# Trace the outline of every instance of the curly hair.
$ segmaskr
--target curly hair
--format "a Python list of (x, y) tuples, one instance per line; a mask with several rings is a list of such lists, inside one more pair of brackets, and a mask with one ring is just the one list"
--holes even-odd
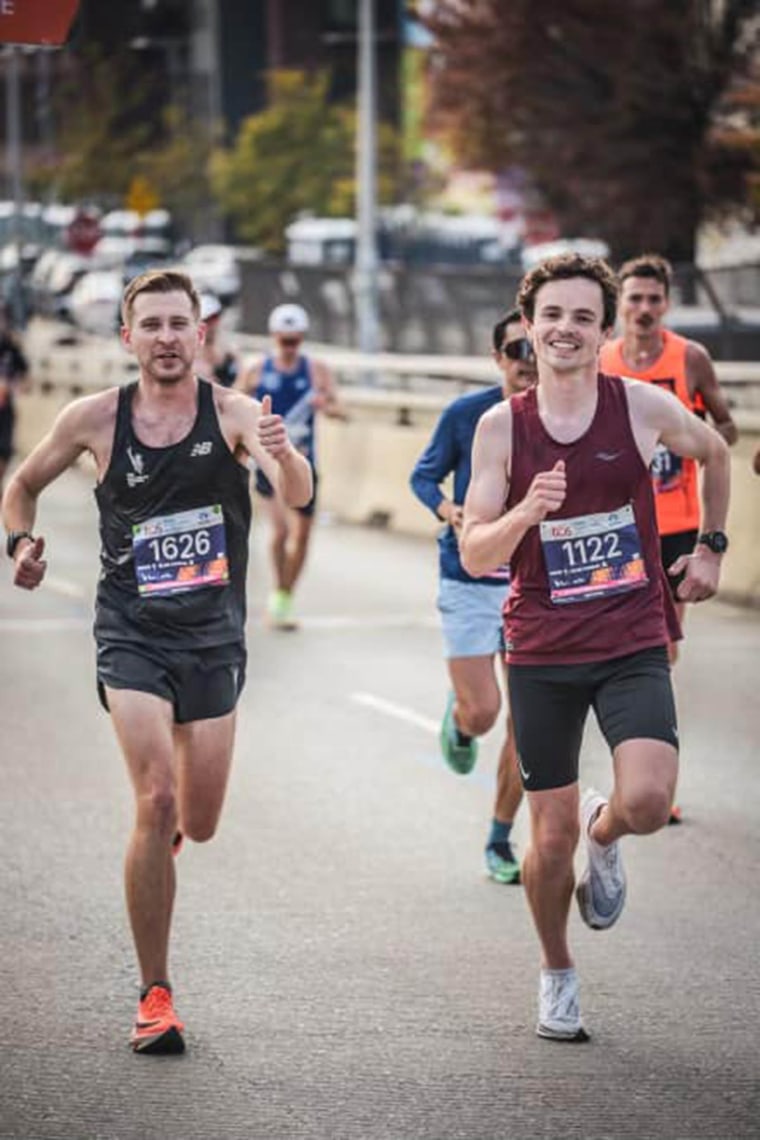
[(517, 303), (524, 317), (529, 321), (533, 321), (536, 295), (542, 286), (552, 281), (581, 277), (597, 283), (602, 291), (603, 305), (602, 329), (614, 327), (616, 316), (618, 289), (616, 278), (611, 268), (602, 258), (573, 253), (554, 256), (540, 263), (527, 273), (522, 280), (517, 295)]

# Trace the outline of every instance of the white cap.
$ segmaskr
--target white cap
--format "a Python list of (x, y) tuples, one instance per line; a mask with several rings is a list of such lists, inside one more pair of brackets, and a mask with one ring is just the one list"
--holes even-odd
[(309, 330), (309, 318), (304, 308), (297, 304), (291, 303), (286, 303), (278, 306), (270, 313), (268, 323), (269, 332), (273, 334), (283, 334), (287, 333), (304, 334)]
[(200, 298), (201, 303), (200, 318), (203, 322), (220, 315), (222, 311), (222, 306), (221, 302), (217, 296), (211, 293), (203, 292)]

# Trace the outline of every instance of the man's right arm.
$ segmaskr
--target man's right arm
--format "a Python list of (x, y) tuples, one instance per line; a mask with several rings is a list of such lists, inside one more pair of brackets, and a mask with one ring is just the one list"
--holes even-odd
[[(88, 448), (88, 425), (91, 418), (91, 408), (94, 397), (86, 397), (70, 404), (59, 415), (50, 432), (35, 448), (13, 475), (3, 498), (2, 519), (7, 532), (32, 531), (36, 516), (37, 499), (46, 486), (50, 484)], [(26, 588), (33, 588), (44, 576), (45, 565), (41, 560), (42, 547), (39, 540), (23, 538), (17, 544), (14, 556), (16, 567), (15, 582)]]
[(464, 507), (464, 524), (460, 545), (463, 566), (473, 576), (484, 576), (509, 561), (528, 530), (561, 506), (566, 494), (566, 479), (564, 461), (558, 461), (552, 469), (535, 475), (524, 498), (512, 508), (504, 512), (508, 493), (511, 445), (511, 411), (508, 403), (497, 406), (483, 416), (479, 422), (473, 445), (472, 475)]
[(457, 453), (452, 412), (447, 408), (440, 418), (428, 445), (415, 465), (410, 478), (410, 485), (417, 498), (438, 518), (446, 522), (453, 523), (453, 512), (461, 509), (447, 499), (439, 485), (454, 471), (457, 461)]

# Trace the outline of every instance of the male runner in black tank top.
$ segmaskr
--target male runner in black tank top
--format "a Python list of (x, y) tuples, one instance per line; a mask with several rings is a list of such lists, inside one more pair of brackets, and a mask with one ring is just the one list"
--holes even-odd
[(649, 465), (657, 443), (701, 463), (703, 540), (669, 569), (675, 574), (686, 571), (677, 593), (682, 602), (703, 601), (717, 591), (728, 501), (729, 459), (725, 442), (675, 397), (651, 384), (598, 374), (598, 351), (615, 320), (616, 284), (609, 266), (597, 259), (569, 255), (546, 260), (524, 278), (517, 299), (537, 357), (538, 385), (486, 411), (477, 428), (460, 548), (466, 571), (480, 576), (509, 560), (513, 583), (505, 621), (510, 698), (520, 765), (531, 817), (531, 844), (523, 865), (523, 880), (542, 950), (538, 1035), (565, 1041), (586, 1040), (578, 1003), (578, 982), (567, 936), (568, 914), (574, 886), (573, 857), (579, 833), (578, 763), (585, 719), (592, 705), (615, 762), (610, 800), (589, 789), (582, 798), (580, 823), (589, 862), (575, 892), (583, 920), (594, 929), (609, 928), (620, 917), (625, 898), (625, 879), (619, 849), (622, 836), (653, 833), (667, 823), (678, 771), (677, 731), (666, 646), (676, 632), (662, 570)]
[(202, 334), (198, 297), (189, 278), (176, 271), (151, 271), (128, 284), (122, 304), (122, 339), (139, 364), (139, 382), (76, 400), (61, 413), (49, 434), (18, 469), (7, 490), (3, 513), (17, 586), (33, 590), (45, 576), (44, 539), (32, 534), (39, 494), (86, 450), (95, 459), (102, 548), (95, 623), (98, 686), (102, 701), (109, 709), (136, 794), (136, 821), (125, 861), (127, 902), (143, 987), (130, 1043), (139, 1052), (182, 1052), (184, 1029), (173, 1008), (167, 957), (175, 878), (172, 854), (183, 834), (197, 841), (210, 840), (217, 826), (230, 769), (237, 701), (245, 677), (245, 580), (250, 512), (248, 461), (254, 458), (292, 507), (304, 506), (313, 495), (310, 465), (290, 444), (281, 418), (271, 415), (271, 406), (196, 378), (192, 368)]

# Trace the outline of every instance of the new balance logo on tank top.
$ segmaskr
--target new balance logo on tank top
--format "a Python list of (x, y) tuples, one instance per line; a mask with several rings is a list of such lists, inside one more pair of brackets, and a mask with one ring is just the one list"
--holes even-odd
[(178, 648), (204, 648), (244, 642), (245, 590), (251, 510), (248, 471), (236, 460), (220, 430), (211, 383), (198, 379), (196, 421), (187, 436), (176, 444), (159, 448), (145, 445), (134, 432), (131, 410), (137, 383), (122, 388), (119, 395), (111, 461), (103, 479), (94, 492), (100, 513), (101, 573), (97, 591), (95, 633), (98, 640), (124, 644), (148, 640)]
[(597, 407), (589, 429), (577, 440), (567, 445), (552, 439), (541, 421), (535, 388), (512, 397), (512, 458), (507, 510), (523, 500), (536, 473), (550, 470), (559, 459), (566, 462), (567, 494), (561, 509), (527, 532), (511, 558), (512, 587), (505, 611), (505, 635), (508, 661), (517, 664), (570, 664), (608, 660), (662, 644), (680, 635), (670, 593), (663, 578), (650, 475), (642, 460), (632, 432), (624, 383), (620, 378), (599, 375)]
[(272, 414), (283, 416), (291, 444), (314, 465), (315, 439), (315, 420), (313, 404), (313, 389), (310, 366), (307, 358), (302, 355), (298, 359), (295, 371), (283, 372), (277, 368), (272, 356), (268, 356), (264, 361), (258, 385), (252, 394), (261, 401), (266, 394), (272, 397)]

